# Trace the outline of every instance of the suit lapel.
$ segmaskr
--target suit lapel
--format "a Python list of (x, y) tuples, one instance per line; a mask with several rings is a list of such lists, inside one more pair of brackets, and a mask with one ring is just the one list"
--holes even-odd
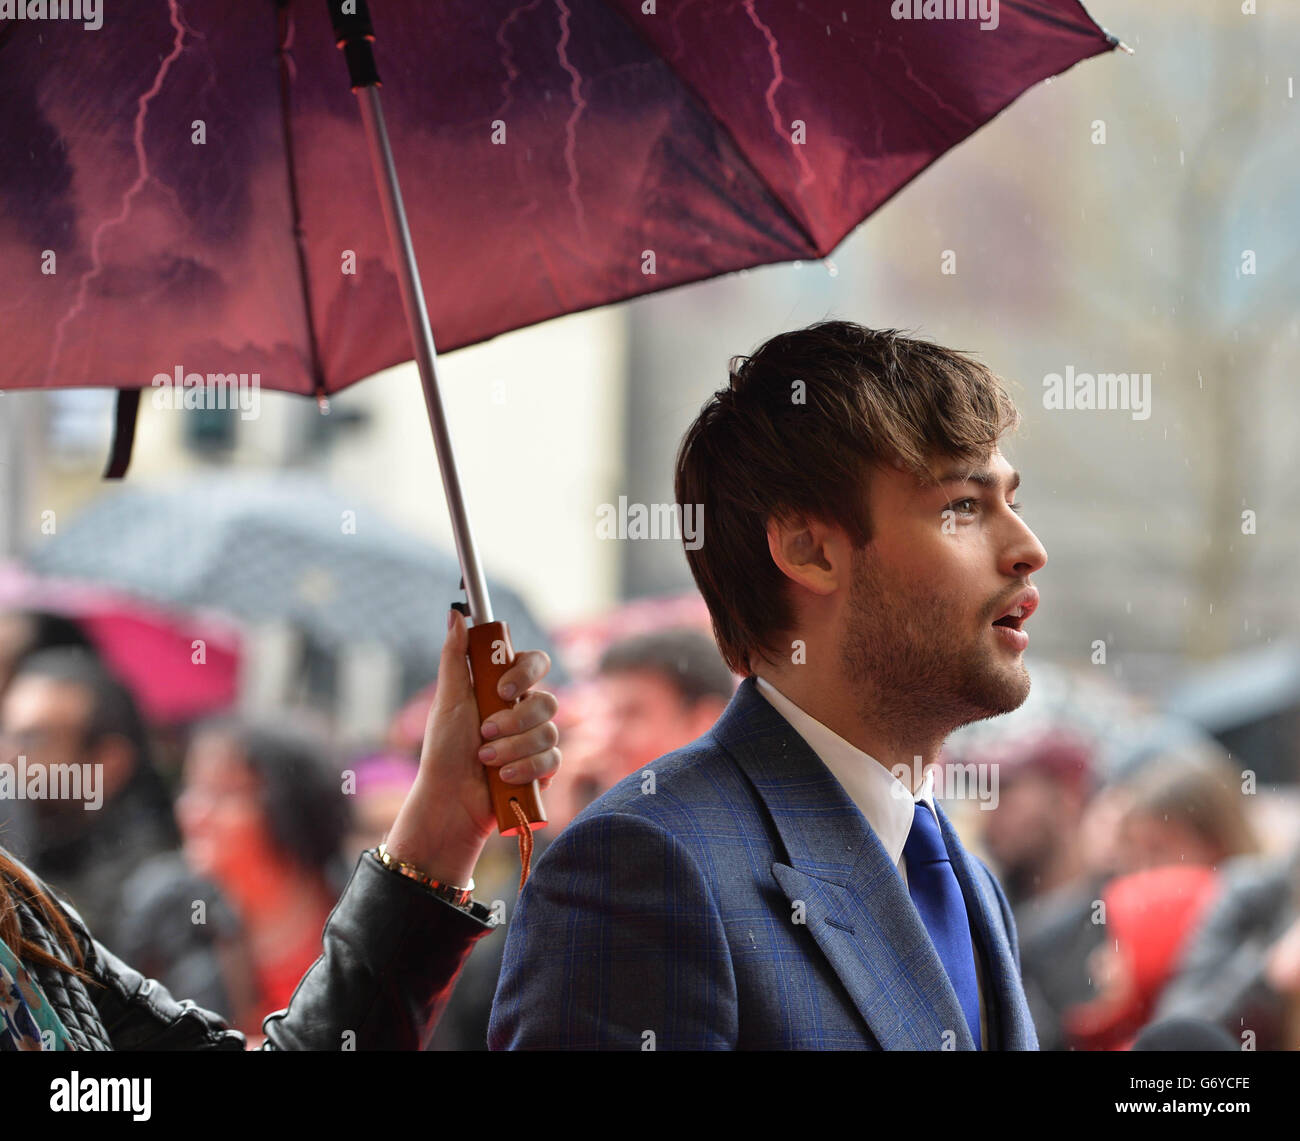
[(795, 913), (801, 912), (812, 936), (882, 1049), (975, 1048), (956, 994), (898, 872), (863, 816), (817, 755), (765, 699), (751, 677), (745, 680), (712, 732), (716, 740), (734, 757), (767, 807), (786, 850), (787, 862), (774, 862), (772, 872)]
[(936, 805), (944, 840), (965, 900), (978, 950), (982, 948), (986, 982), (989, 1031), (994, 1037), (989, 1047), (1001, 1050), (1037, 1050), (1037, 1038), (1032, 1032), (1032, 1019), (1002, 918), (1000, 905), (988, 885), (985, 873), (965, 850), (942, 808)]

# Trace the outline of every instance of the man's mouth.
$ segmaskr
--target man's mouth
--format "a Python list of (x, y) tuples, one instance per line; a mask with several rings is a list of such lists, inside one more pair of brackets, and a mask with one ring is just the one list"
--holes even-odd
[(1023, 651), (1028, 646), (1028, 636), (1022, 629), (1024, 624), (1037, 608), (1039, 603), (1038, 591), (1032, 587), (1024, 591), (1008, 604), (1001, 615), (993, 621), (992, 625), (1007, 631), (999, 636), (1010, 648), (1018, 652)]
[(1039, 606), (1039, 593), (1036, 588), (1030, 587), (1019, 594), (1003, 609), (1000, 616), (991, 623), (996, 626), (1003, 626), (1019, 630)]

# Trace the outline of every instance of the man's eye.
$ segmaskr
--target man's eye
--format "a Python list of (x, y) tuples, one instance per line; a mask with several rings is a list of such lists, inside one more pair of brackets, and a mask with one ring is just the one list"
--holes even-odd
[[(973, 513), (978, 507), (978, 500), (974, 498), (967, 498), (962, 500), (952, 502), (948, 505), (948, 509), (956, 511), (959, 514), (964, 514)], [(971, 507), (969, 512), (963, 509), (967, 504)]]

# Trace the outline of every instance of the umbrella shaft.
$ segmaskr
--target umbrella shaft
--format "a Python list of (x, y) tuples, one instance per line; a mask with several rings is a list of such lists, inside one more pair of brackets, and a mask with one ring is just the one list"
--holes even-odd
[(436, 351), (380, 100), (378, 86), (364, 86), (355, 90), (370, 147), (371, 158), (396, 267), (401, 296), (417, 362), (472, 621), (476, 625), (493, 621), (490, 599), (470, 527), (437, 380)]

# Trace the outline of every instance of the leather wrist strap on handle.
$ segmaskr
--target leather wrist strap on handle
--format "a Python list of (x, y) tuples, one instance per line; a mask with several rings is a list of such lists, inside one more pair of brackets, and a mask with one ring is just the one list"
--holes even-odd
[[(512, 665), (515, 657), (506, 623), (496, 621), (468, 627), (468, 657), (480, 721), (486, 720), (493, 713), (510, 708), (513, 703), (502, 698), (497, 690), (500, 678)], [(544, 827), (547, 821), (536, 779), (527, 785), (510, 785), (500, 778), (498, 768), (488, 768), (487, 773), (490, 793), (500, 832), (503, 836), (518, 835), (521, 863), (521, 890), (528, 877), (533, 845), (532, 831)]]

